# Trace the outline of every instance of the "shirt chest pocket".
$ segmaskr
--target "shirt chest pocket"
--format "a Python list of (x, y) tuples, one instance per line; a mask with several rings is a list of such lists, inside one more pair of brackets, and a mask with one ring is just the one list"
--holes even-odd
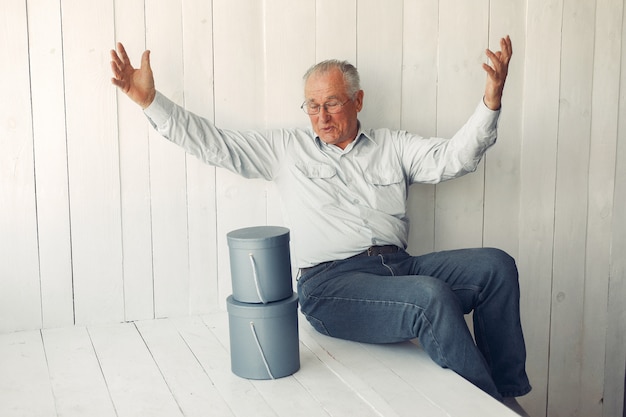
[(386, 170), (365, 171), (364, 177), (370, 196), (370, 203), (374, 209), (378, 210), (397, 217), (404, 217), (406, 209), (407, 187), (405, 179), (401, 171), (387, 168)]
[(291, 190), (295, 193), (301, 194), (306, 190), (307, 200), (305, 204), (312, 204), (318, 206), (336, 205), (338, 200), (338, 195), (336, 183), (337, 179), (337, 171), (334, 167), (320, 163), (301, 163), (295, 163), (294, 178), (297, 189)]

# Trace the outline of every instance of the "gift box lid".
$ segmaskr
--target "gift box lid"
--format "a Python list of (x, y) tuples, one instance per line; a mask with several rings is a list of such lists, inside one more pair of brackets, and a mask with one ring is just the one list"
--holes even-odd
[(227, 309), (229, 314), (236, 317), (255, 319), (259, 319), (282, 316), (291, 314), (297, 310), (298, 298), (297, 294), (293, 292), (292, 296), (280, 301), (265, 304), (245, 303), (237, 301), (231, 296), (227, 297)]
[(238, 249), (256, 249), (287, 245), (289, 242), (289, 229), (284, 227), (276, 226), (255, 226), (235, 230), (228, 233), (227, 235), (228, 247)]

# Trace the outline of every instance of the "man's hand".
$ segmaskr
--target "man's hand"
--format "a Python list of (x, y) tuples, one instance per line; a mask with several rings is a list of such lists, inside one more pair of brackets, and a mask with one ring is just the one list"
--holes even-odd
[(153, 74), (150, 66), (149, 51), (145, 51), (142, 56), (140, 69), (136, 69), (132, 66), (125, 50), (121, 43), (117, 43), (117, 52), (111, 49), (111, 66), (114, 77), (111, 79), (112, 83), (118, 87), (131, 99), (144, 109), (148, 107), (154, 99), (156, 92)]
[(484, 100), (486, 106), (493, 110), (497, 110), (500, 108), (503, 91), (508, 72), (508, 67), (512, 54), (512, 44), (508, 35), (500, 40), (500, 51), (493, 52), (487, 48), (486, 54), (492, 65), (483, 64), (483, 68), (487, 73), (487, 77)]

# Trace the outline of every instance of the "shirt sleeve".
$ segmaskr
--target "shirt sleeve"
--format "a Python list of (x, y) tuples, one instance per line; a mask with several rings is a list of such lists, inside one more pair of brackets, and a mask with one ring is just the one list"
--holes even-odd
[(287, 131), (281, 130), (276, 130), (264, 132), (250, 131), (239, 131), (220, 129), (207, 119), (199, 116), (174, 103), (158, 91), (154, 100), (144, 111), (150, 123), (158, 133), (167, 139), (183, 148), (186, 152), (195, 156), (207, 164), (224, 168), (247, 178), (263, 178), (269, 180), (273, 179), (279, 169), (280, 162), (289, 136)]
[(450, 139), (438, 138), (425, 138), (403, 132), (398, 140), (400, 157), (410, 183), (420, 182), (425, 183), (436, 183), (459, 177), (468, 173), (475, 171), (485, 152), (497, 141), (497, 124), (500, 112), (499, 110), (490, 110), (481, 100), (471, 117)]

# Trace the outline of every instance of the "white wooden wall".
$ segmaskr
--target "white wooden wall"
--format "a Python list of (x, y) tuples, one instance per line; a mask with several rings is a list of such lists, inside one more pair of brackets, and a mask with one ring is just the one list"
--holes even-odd
[(528, 346), (528, 371), (535, 390), (521, 400), (533, 416), (622, 416), (626, 351), (626, 32), (623, 0), (384, 0), (115, 0), (2, 0), (0, 10), (0, 332), (195, 314), (223, 308), (230, 286), (226, 232), (249, 225), (282, 224), (278, 197), (271, 183), (244, 180), (199, 163), (151, 131), (140, 110), (110, 85), (109, 52), (117, 40), (123, 41), (136, 65), (144, 48), (150, 48), (158, 88), (179, 103), (225, 127), (246, 129), (307, 125), (307, 117), (298, 109), (302, 99), (301, 74), (313, 63), (332, 56), (347, 59), (359, 66), (366, 95), (362, 119), (370, 125), (412, 130), (427, 135), (449, 136), (463, 123), (481, 98), (485, 75), (480, 67), (486, 47), (498, 48), (498, 38), (510, 33), (515, 51), (506, 88), (499, 140), (475, 174), (440, 186), (415, 186), (410, 195), (413, 225), (409, 249), (415, 253), (465, 246), (498, 246), (517, 258), (521, 275), (523, 320)]

